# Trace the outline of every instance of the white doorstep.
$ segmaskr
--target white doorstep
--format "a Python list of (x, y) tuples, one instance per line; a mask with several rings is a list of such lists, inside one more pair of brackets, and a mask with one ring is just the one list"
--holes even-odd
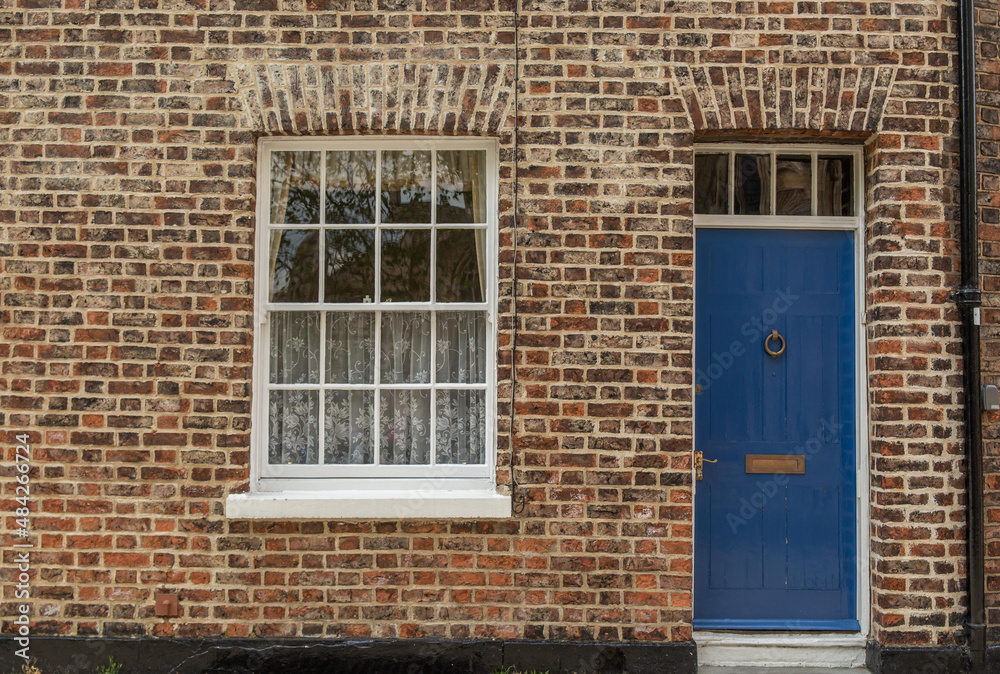
[(727, 632), (695, 631), (693, 637), (697, 647), (698, 662), (700, 667), (770, 667), (793, 668), (862, 670), (865, 664), (866, 639), (858, 634)]

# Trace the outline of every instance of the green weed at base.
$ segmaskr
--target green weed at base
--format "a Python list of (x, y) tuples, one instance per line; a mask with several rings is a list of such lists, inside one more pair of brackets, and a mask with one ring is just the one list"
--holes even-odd
[(30, 663), (23, 663), (19, 669), (14, 669), (10, 671), (10, 674), (43, 674), (42, 670), (36, 665), (37, 661), (33, 661)]
[(96, 674), (120, 674), (123, 666), (122, 663), (118, 663), (113, 656), (109, 658), (109, 664), (102, 666), (97, 670)]
[[(118, 662), (111, 656), (108, 663), (99, 667), (93, 674), (121, 674), (123, 666), (123, 664)], [(10, 670), (9, 674), (46, 674), (37, 664), (37, 659), (29, 663), (23, 663), (19, 669)]]

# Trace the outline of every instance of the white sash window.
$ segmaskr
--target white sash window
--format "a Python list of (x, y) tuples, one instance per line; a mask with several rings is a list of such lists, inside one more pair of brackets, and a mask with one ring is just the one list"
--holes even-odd
[(496, 144), (489, 140), (375, 138), (358, 137), (347, 139), (266, 139), (260, 143), (256, 294), (254, 451), (251, 470), (252, 492), (362, 491), (390, 498), (418, 486), (424, 491), (493, 490), (495, 470), (495, 335), (497, 171)]

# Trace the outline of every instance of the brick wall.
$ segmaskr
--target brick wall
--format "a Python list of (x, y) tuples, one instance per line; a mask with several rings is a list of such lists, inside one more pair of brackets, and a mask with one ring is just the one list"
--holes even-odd
[[(247, 522), (224, 518), (224, 495), (246, 487), (248, 472), (255, 140), (259, 135), (387, 132), (499, 136), (501, 143), (500, 465), (510, 460), (506, 418), (510, 391), (514, 18), (510, 1), (237, 1), (231, 10), (196, 11), (174, 3), (121, 0), (97, 11), (58, 0), (23, 0), (0, 17), (6, 59), (0, 62), (0, 238), (2, 242), (0, 392), (7, 455), (14, 431), (30, 430), (37, 473), (35, 635), (484, 637), (684, 641), (690, 639), (692, 554), (691, 455), (692, 164), (694, 139), (720, 132), (799, 132), (868, 141), (868, 322), (871, 423), (873, 605), (877, 639), (890, 644), (950, 644), (961, 638), (963, 549), (960, 344), (948, 291), (956, 282), (954, 8), (950, 3), (683, 3), (629, 0), (524, 2), (521, 11), (520, 146), (515, 456), (528, 501), (524, 514), (501, 522)], [(152, 593), (157, 587), (180, 591), (184, 616), (169, 622), (152, 618)]]
[[(976, 2), (977, 60), (977, 130), (979, 161), (980, 268), (983, 293), (983, 324), (981, 329), (982, 377), (984, 384), (1000, 385), (1000, 98), (1000, 60), (1000, 23), (998, 19), (999, 5), (991, 0)], [(985, 503), (986, 507), (985, 519), (988, 640), (1000, 641), (1000, 518), (1000, 420), (1000, 413), (985, 414), (983, 427), (986, 483)]]

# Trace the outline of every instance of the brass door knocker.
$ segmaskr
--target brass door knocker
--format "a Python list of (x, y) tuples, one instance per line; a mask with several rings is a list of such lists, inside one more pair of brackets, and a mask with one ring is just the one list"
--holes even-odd
[[(767, 353), (772, 357), (776, 357), (782, 354), (786, 348), (786, 343), (784, 338), (780, 335), (776, 329), (773, 329), (769, 335), (765, 337), (764, 346)], [(779, 350), (775, 351), (769, 347), (769, 342), (772, 340), (780, 340), (781, 345)]]

